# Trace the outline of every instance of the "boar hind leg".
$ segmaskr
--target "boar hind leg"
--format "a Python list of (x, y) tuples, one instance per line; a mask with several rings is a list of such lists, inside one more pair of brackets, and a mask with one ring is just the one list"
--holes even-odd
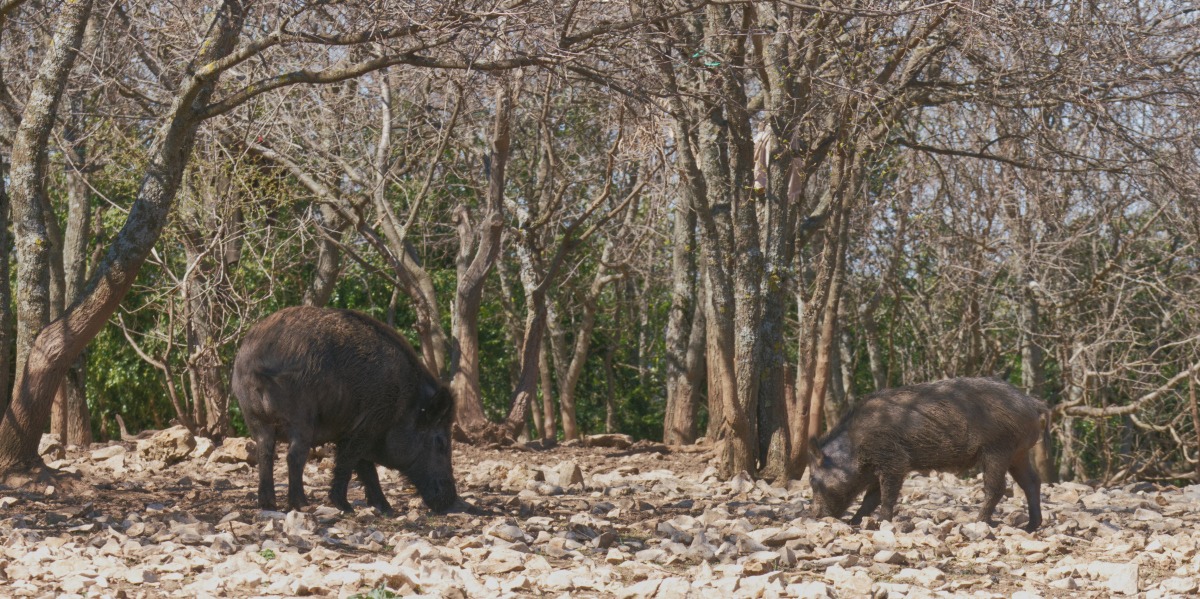
[(985, 453), (982, 460), (984, 495), (984, 503), (977, 517), (977, 521), (984, 522), (990, 526), (994, 525), (992, 518), (995, 508), (1002, 498), (1006, 488), (1005, 477), (1011, 457), (1000, 453)]
[(252, 430), (260, 427), (251, 427), (256, 446), (256, 450), (259, 473), (258, 502), (261, 509), (273, 510), (276, 508), (274, 483), (275, 439), (275, 431), (266, 426), (260, 430)]
[(859, 525), (865, 517), (870, 516), (880, 504), (881, 498), (881, 485), (877, 482), (868, 489), (864, 496), (860, 507), (853, 516), (850, 521), (850, 525)]
[(304, 490), (303, 479), (303, 473), (312, 444), (307, 435), (294, 431), (290, 436), (290, 442), (286, 460), (287, 460), (289, 480), (288, 499), (289, 509), (297, 510), (309, 503)]
[(375, 464), (365, 459), (359, 461), (355, 470), (359, 480), (363, 485), (368, 505), (377, 508), (386, 515), (391, 515), (393, 511), (382, 489)]
[(1009, 468), (1009, 472), (1018, 486), (1023, 490), (1027, 500), (1029, 521), (1024, 530), (1032, 533), (1040, 527), (1042, 520), (1040, 506), (1040, 481), (1036, 472), (1031, 466), (1027, 452), (1020, 452), (1012, 461)]

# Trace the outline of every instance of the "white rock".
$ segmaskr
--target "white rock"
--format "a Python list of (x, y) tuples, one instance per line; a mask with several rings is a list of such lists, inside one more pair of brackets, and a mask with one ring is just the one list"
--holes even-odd
[(1191, 594), (1197, 592), (1198, 584), (1196, 578), (1189, 577), (1185, 578), (1177, 577), (1173, 577), (1164, 580), (1160, 583), (1161, 587), (1172, 593), (1183, 594)]
[(316, 523), (312, 515), (298, 511), (289, 511), (285, 517), (282, 529), (285, 534), (302, 536), (314, 533), (316, 529)]
[(204, 437), (196, 438), (196, 445), (190, 453), (188, 458), (195, 459), (201, 459), (209, 457), (214, 451), (215, 447), (211, 439)]
[(565, 488), (575, 484), (582, 484), (584, 480), (582, 471), (578, 464), (572, 461), (564, 461), (557, 466), (547, 477), (547, 482)]
[(639, 582), (633, 585), (616, 590), (615, 593), (616, 599), (649, 599), (655, 595), (663, 579), (652, 579)]
[(936, 586), (945, 581), (945, 576), (943, 572), (936, 568), (932, 567), (927, 567), (919, 570), (914, 568), (904, 568), (894, 579), (901, 581), (911, 581), (921, 586), (928, 587)]
[(539, 585), (542, 589), (554, 591), (566, 591), (574, 589), (573, 583), (574, 575), (569, 570), (556, 570), (544, 577)]
[(789, 584), (786, 588), (787, 596), (799, 599), (825, 599), (834, 597), (832, 590), (826, 583), (813, 581)]
[(624, 449), (630, 447), (633, 443), (633, 439), (630, 435), (620, 434), (599, 434), (586, 436), (582, 439), (585, 447), (608, 447), (620, 449)]
[(1047, 585), (1053, 588), (1068, 590), (1074, 590), (1079, 588), (1079, 586), (1075, 579), (1071, 577), (1067, 577), (1059, 580), (1052, 581)]
[(125, 575), (125, 580), (132, 584), (138, 585), (153, 582), (157, 582), (158, 577), (155, 573), (142, 568), (135, 568), (129, 570)]
[(1163, 519), (1163, 516), (1157, 512), (1141, 508), (1138, 508), (1134, 513), (1134, 519), (1141, 521), (1159, 521)]
[(356, 587), (362, 584), (363, 579), (363, 575), (357, 571), (349, 570), (340, 570), (326, 574), (322, 579), (323, 584), (330, 588), (338, 588), (348, 585), (352, 587)]
[(125, 447), (121, 445), (110, 445), (110, 446), (95, 450), (90, 454), (90, 458), (94, 461), (102, 461), (120, 455), (124, 455), (127, 453)]
[(54, 434), (43, 434), (39, 442), (38, 455), (55, 460), (60, 460), (65, 458), (65, 450), (59, 440), (58, 436)]
[(227, 437), (223, 442), (221, 446), (211, 453), (209, 463), (222, 463), (229, 464), (248, 463), (254, 466), (257, 462), (257, 448), (255, 443), (252, 439), (241, 437)]
[(180, 425), (159, 431), (149, 438), (137, 441), (138, 452), (148, 461), (161, 461), (169, 465), (187, 458), (190, 453), (196, 446), (196, 441), (193, 435), (184, 426)]
[(1115, 563), (1093, 562), (1088, 567), (1089, 575), (1093, 572), (1093, 567), (1102, 564), (1097, 570), (1099, 576), (1104, 581), (1104, 587), (1113, 592), (1131, 595), (1137, 594), (1139, 586), (1139, 566), (1135, 563)]
[(729, 483), (730, 487), (730, 493), (733, 495), (739, 495), (750, 491), (754, 489), (754, 482), (748, 473), (743, 471), (732, 478)]
[(509, 524), (500, 524), (489, 529), (488, 535), (499, 538), (509, 542), (516, 542), (523, 541), (525, 535), (521, 528), (517, 526)]

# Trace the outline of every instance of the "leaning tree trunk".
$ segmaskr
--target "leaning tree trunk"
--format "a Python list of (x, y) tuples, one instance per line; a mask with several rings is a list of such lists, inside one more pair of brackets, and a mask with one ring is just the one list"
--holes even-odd
[(859, 158), (851, 158), (840, 153), (836, 156), (832, 169), (829, 204), (830, 219), (823, 232), (823, 246), (816, 290), (802, 309), (798, 372), (797, 377), (795, 405), (789, 410), (791, 442), (789, 462), (790, 477), (800, 478), (807, 467), (808, 439), (819, 436), (824, 407), (824, 400), (832, 373), (830, 367), (836, 328), (836, 317), (845, 262), (844, 236), (848, 234), (848, 187), (853, 190), (854, 184), (847, 185), (856, 175), (846, 171), (856, 172), (861, 163)]
[[(157, 130), (148, 148), (149, 162), (137, 197), (120, 231), (80, 297), (61, 317), (40, 331), (27, 347), (25, 362), (18, 372), (13, 397), (0, 428), (0, 474), (39, 464), (37, 449), (41, 432), (48, 423), (53, 397), (72, 363), (105, 324), (133, 284), (138, 271), (161, 234), (190, 156), (199, 122), (192, 107), (206, 105), (214, 90), (217, 75), (184, 78), (164, 124)], [(197, 63), (206, 64), (229, 54), (235, 44), (246, 14), (240, 2), (225, 2), (213, 15), (213, 22)], [(60, 27), (63, 43), (56, 43), (46, 60), (50, 62), (77, 46), (91, 1), (66, 4), (60, 15), (60, 25), (73, 23), (77, 30), (74, 44), (70, 43), (69, 27)], [(54, 91), (63, 85), (34, 84), (42, 90), (33, 96), (32, 106), (45, 106)], [(45, 258), (30, 256), (23, 279), (36, 285), (48, 278), (28, 272), (28, 267), (39, 265), (44, 273)], [(48, 74), (65, 78), (69, 63), (62, 69), (47, 69)], [(34, 301), (37, 293), (18, 289), (18, 295)], [(40, 206), (27, 198), (21, 200), (28, 206)], [(29, 218), (29, 207), (23, 209), (22, 218)], [(29, 178), (30, 172), (12, 180)]]
[(451, 388), (455, 398), (454, 421), (466, 438), (475, 441), (482, 440), (481, 434), (490, 427), (484, 413), (479, 378), (479, 311), (486, 276), (499, 256), (503, 226), (503, 199), (506, 180), (505, 169), (509, 154), (511, 116), (514, 99), (508, 80), (499, 81), (496, 97), (496, 113), (487, 164), (488, 169), (487, 210), (478, 228), (480, 239), (474, 258), (469, 257), (475, 231), (471, 228), (467, 208), (459, 205), (456, 215), (460, 244), (457, 262), (459, 276), (452, 315)]

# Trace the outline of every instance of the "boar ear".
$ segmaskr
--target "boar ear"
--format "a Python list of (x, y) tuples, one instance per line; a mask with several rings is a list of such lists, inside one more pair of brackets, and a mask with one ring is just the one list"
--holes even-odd
[(453, 405), (453, 398), (448, 387), (440, 384), (434, 384), (425, 390), (426, 399), (421, 407), (418, 418), (424, 425), (439, 425), (445, 423), (450, 417)]
[(821, 450), (817, 437), (813, 436), (808, 438), (808, 448), (810, 459), (817, 461), (823, 460), (824, 456)]
[(450, 418), (453, 406), (453, 398), (448, 387), (443, 385), (439, 385), (432, 398), (428, 410), (432, 421), (439, 424), (444, 423)]

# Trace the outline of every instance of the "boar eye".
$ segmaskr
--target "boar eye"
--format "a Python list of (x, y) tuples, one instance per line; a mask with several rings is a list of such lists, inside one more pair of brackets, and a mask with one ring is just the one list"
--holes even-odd
[(442, 434), (436, 434), (433, 440), (433, 445), (436, 452), (441, 453), (448, 451), (448, 444), (446, 436)]

